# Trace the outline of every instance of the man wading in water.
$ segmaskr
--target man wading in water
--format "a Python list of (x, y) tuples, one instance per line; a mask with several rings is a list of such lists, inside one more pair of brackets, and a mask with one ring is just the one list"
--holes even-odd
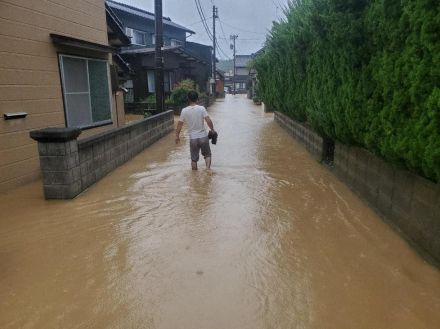
[(188, 131), (190, 138), (190, 149), (192, 164), (192, 170), (197, 170), (197, 163), (199, 159), (200, 150), (205, 159), (206, 167), (209, 170), (211, 166), (211, 152), (209, 142), (208, 134), (205, 128), (204, 122), (205, 120), (211, 131), (215, 133), (212, 121), (211, 121), (205, 108), (197, 104), (198, 98), (198, 94), (195, 90), (188, 93), (188, 98), (190, 105), (182, 110), (177, 126), (176, 133), (176, 144), (180, 143), (180, 133), (184, 123), (187, 124)]

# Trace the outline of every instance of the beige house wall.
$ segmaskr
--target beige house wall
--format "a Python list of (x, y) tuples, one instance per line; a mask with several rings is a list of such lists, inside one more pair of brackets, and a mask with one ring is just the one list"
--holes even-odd
[[(40, 172), (37, 145), (29, 136), (29, 131), (46, 127), (65, 126), (65, 120), (57, 50), (49, 38), (51, 33), (64, 35), (108, 46), (105, 6), (104, 0), (0, 0), (0, 158), (0, 193), (38, 178)], [(23, 119), (5, 121), (2, 114), (6, 112), (28, 112), (27, 118)], [(85, 131), (82, 135), (87, 136), (111, 128), (111, 125)], [(113, 126), (117, 123), (115, 98), (112, 94)]]

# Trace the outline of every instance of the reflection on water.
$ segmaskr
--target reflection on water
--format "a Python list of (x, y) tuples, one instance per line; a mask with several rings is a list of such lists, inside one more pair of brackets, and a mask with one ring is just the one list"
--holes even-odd
[(219, 328), (440, 328), (440, 272), (427, 264), (398, 236), (331, 174), (316, 162), (260, 109), (241, 96), (230, 96), (211, 108), (210, 113), (220, 134), (218, 144), (213, 147), (213, 170), (191, 171), (187, 140), (175, 146), (172, 133), (72, 201), (43, 201), (39, 182), (0, 197), (0, 328)]

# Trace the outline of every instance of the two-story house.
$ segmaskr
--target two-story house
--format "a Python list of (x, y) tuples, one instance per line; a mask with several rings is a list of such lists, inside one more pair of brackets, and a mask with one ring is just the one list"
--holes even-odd
[(117, 59), (117, 47), (129, 46), (130, 40), (124, 34), (123, 27), (106, 5), (104, 0), (84, 0), (80, 1), (60, 0), (52, 1), (40, 0), (24, 1), (9, 0), (0, 2), (0, 116), (0, 193), (41, 177), (37, 144), (28, 136), (31, 130), (49, 127), (81, 127), (83, 131), (81, 137), (87, 137), (125, 123), (123, 117), (124, 112), (122, 94), (118, 89), (118, 72), (124, 71), (124, 62)]
[[(130, 65), (135, 72), (133, 79), (126, 82), (125, 86), (128, 90), (127, 101), (138, 101), (155, 92), (155, 18), (153, 13), (131, 6), (113, 1), (107, 1), (108, 5), (116, 14), (125, 28), (125, 32), (131, 39), (132, 44), (121, 52), (122, 56)], [(187, 36), (195, 33), (191, 30), (174, 22), (169, 18), (164, 17), (163, 22), (164, 48), (164, 89), (166, 93), (170, 92), (175, 84), (184, 79), (193, 79), (202, 91), (206, 91), (211, 73), (212, 47), (187, 41)]]
[(253, 57), (252, 55), (237, 55), (236, 57), (235, 74), (235, 78), (234, 76), (233, 81), (235, 84), (235, 89), (236, 93), (243, 94), (247, 93), (247, 84), (250, 80), (251, 78), (249, 74), (249, 64)]

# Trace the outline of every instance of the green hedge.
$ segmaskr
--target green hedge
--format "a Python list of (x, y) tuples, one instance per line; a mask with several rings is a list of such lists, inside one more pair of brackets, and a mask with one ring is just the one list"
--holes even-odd
[(286, 21), (274, 24), (266, 45), (265, 53), (255, 60), (255, 66), (258, 70), (261, 98), (277, 110), (301, 121), (308, 121), (322, 134), (345, 143), (363, 146), (391, 162), (417, 172), (435, 181), (440, 181), (440, 2), (436, 0), (299, 0), (291, 3), (286, 11)]

